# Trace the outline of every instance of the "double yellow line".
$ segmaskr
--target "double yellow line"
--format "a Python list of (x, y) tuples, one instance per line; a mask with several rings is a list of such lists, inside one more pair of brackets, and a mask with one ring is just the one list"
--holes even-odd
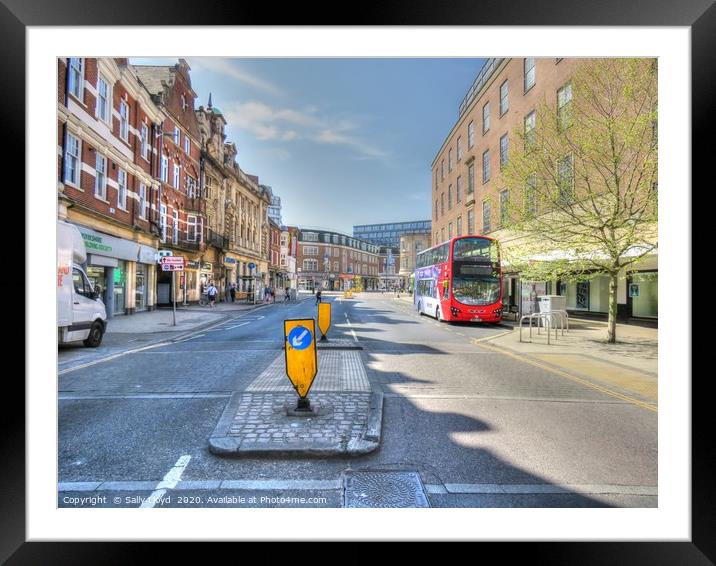
[(619, 393), (607, 388), (593, 383), (542, 363), (525, 356), (520, 356), (512, 352), (494, 345), (485, 344), (486, 341), (511, 333), (512, 331), (507, 332), (481, 339), (471, 339), (472, 343), (488, 350), (503, 354), (521, 362), (537, 367), (553, 374), (570, 380), (605, 394), (648, 410), (654, 412), (658, 412), (658, 408), (652, 404), (644, 402), (629, 396)]

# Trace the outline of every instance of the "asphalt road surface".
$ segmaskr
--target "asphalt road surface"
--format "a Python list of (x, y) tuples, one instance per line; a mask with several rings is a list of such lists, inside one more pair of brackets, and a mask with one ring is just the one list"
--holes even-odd
[(74, 369), (63, 361), (78, 357), (70, 348), (60, 351), (59, 400), (59, 507), (154, 507), (339, 507), (345, 504), (341, 476), (346, 471), (418, 472), (431, 507), (657, 507), (657, 414), (480, 345), (479, 339), (506, 331), (493, 325), (448, 325), (417, 314), (410, 304), (377, 293), (357, 300), (324, 297), (333, 303), (333, 324), (329, 336), (359, 341), (373, 388), (385, 392), (381, 449), (369, 455), (350, 458), (223, 458), (209, 453), (207, 441), (232, 393), (246, 388), (282, 350), (282, 320), (317, 315), (313, 300), (275, 305), (240, 314), (218, 326), (179, 340), (170, 338), (129, 354), (111, 350), (111, 360), (98, 356)]

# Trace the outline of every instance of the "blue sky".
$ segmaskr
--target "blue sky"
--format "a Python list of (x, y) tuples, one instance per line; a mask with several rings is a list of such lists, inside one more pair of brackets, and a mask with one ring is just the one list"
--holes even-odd
[[(327, 58), (239, 59), (186, 57), (192, 69), (192, 85), (199, 97), (195, 106), (206, 105), (210, 91), (213, 104), (222, 110), (227, 120), (227, 140), (237, 143), (239, 164), (245, 172), (259, 176), (261, 184), (269, 184), (282, 199), (284, 224), (319, 226), (352, 233), (352, 225), (430, 219), (431, 162), (457, 118), (458, 106), (485, 59), (359, 59)], [(174, 64), (176, 59), (130, 59), (134, 64)]]

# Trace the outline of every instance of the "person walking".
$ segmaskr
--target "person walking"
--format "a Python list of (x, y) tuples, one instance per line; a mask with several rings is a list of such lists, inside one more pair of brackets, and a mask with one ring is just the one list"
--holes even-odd
[(218, 292), (218, 289), (214, 286), (213, 282), (210, 282), (207, 291), (209, 302), (209, 306), (213, 308), (215, 307), (215, 303)]
[(230, 289), (229, 291), (230, 295), (231, 303), (234, 303), (235, 301), (236, 291), (236, 287), (235, 283), (231, 283)]
[(316, 302), (315, 304), (317, 305), (322, 302), (321, 299), (321, 291), (320, 289), (316, 291)]
[(286, 286), (285, 291), (284, 302), (290, 302), (291, 299), (290, 294), (290, 287)]

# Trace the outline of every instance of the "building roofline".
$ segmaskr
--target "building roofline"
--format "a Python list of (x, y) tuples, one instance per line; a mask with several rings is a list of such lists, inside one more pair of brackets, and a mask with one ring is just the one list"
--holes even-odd
[[(460, 104), (459, 109), (459, 115), (457, 120), (445, 138), (431, 163), (430, 169), (432, 170), (445, 147), (447, 142), (452, 136), (456, 130), (464, 121), (470, 112), (493, 83), (496, 78), (513, 58), (489, 58), (481, 68), (466, 95)], [(492, 71), (484, 77), (480, 85), (478, 85), (481, 73), (490, 63), (490, 62), (499, 61)]]

